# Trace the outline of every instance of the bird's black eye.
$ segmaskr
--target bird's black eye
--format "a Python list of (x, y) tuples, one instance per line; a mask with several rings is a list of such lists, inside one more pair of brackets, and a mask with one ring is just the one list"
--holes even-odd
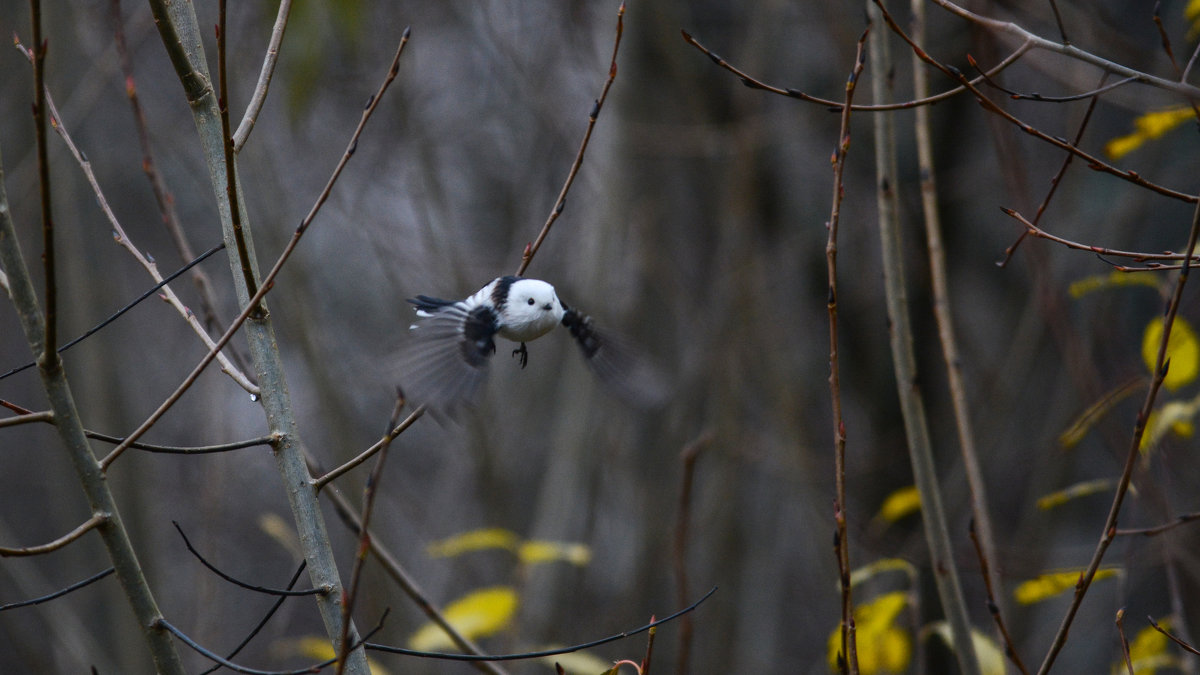
[(528, 298), (527, 303), (529, 305), (533, 305), (535, 304), (535, 300), (532, 298)]

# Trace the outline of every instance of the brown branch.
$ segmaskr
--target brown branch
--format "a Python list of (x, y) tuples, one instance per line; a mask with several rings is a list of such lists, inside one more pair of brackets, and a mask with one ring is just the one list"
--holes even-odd
[[(984, 94), (958, 69), (944, 64), (933, 58), (900, 27), (879, 0), (873, 0), (874, 4), (879, 7), (885, 21), (891, 30), (901, 37), (919, 57), (968, 89), (986, 110), (999, 116), (1033, 137), (1072, 153), (1089, 162), (1089, 168), (1103, 173), (1107, 173), (1162, 195), (1193, 204), (1200, 202), (1200, 197), (1180, 192), (1144, 179), (1136, 172), (1131, 170), (1123, 171), (1093, 155), (1060, 138), (1049, 135), (1016, 117), (998, 105)], [(1135, 75), (1123, 67), (1117, 74), (1127, 76)], [(942, 0), (934, 0), (940, 4), (949, 4)], [(1138, 82), (1145, 82), (1143, 73)], [(1069, 50), (1080, 51), (1069, 46)], [(1195, 91), (1200, 97), (1200, 90)]]
[[(707, 56), (717, 65), (738, 77), (745, 86), (825, 106), (835, 111), (841, 110), (844, 102), (817, 97), (796, 89), (774, 86), (757, 79), (734, 66), (718, 55), (710, 50), (685, 31), (681, 31), (684, 40)], [(855, 105), (853, 111), (875, 112), (906, 109), (933, 104), (950, 98), (967, 90), (962, 85), (938, 94), (898, 103)], [(986, 76), (994, 76), (1015, 62), (1029, 50), (1029, 46), (1024, 44), (987, 72)], [(978, 84), (983, 78), (982, 76), (971, 81)]]
[(843, 175), (851, 137), (850, 120), (857, 84), (865, 66), (866, 42), (870, 29), (869, 24), (858, 40), (854, 66), (845, 86), (845, 99), (841, 109), (841, 116), (838, 142), (833, 155), (833, 190), (826, 248), (828, 294), (830, 385), (835, 463), (835, 502), (834, 506), (835, 532), (834, 548), (838, 563), (841, 598), (840, 648), (839, 668), (843, 674), (855, 674), (859, 673), (852, 602), (852, 589), (846, 514), (845, 457), (846, 431), (842, 411), (838, 341), (837, 272), (837, 237), (844, 194)]
[(562, 213), (567, 195), (583, 162), (584, 156), (601, 110), (617, 74), (617, 58), (623, 31), (623, 18), (626, 4), (622, 2), (617, 13), (616, 31), (608, 76), (602, 88), (600, 96), (595, 100), (589, 115), (588, 124), (580, 146), (553, 208), (541, 230), (532, 244), (527, 244), (523, 252), (521, 262), (516, 272), (517, 277), (523, 275), (545, 239), (554, 223)]
[[(1002, 211), (1022, 224), (1030, 235), (1058, 243), (1072, 249), (1087, 251), (1101, 255), (1129, 258), (1139, 261), (1156, 260), (1169, 260), (1176, 261), (1185, 259), (1186, 255), (1173, 252), (1153, 253), (1121, 250), (1080, 243), (1057, 236), (1047, 232), (1036, 225), (1014, 210), (1002, 207)], [(1200, 262), (1200, 256), (1191, 256), (1193, 261)]]
[[(677, 600), (683, 605), (689, 596), (686, 554), (689, 535), (692, 494), (696, 461), (702, 449), (712, 441), (714, 434), (710, 431), (706, 431), (686, 445), (680, 453), (682, 473), (672, 550), (672, 556), (675, 575)], [(676, 674), (685, 675), (689, 672), (690, 650), (693, 633), (693, 625), (690, 616), (683, 616), (680, 621), (678, 646), (676, 660)]]
[(255, 124), (265, 100), (278, 57), (279, 48), (287, 26), (292, 0), (280, 0), (276, 18), (257, 83), (243, 117), (233, 136), (233, 148), (235, 152), (240, 152)]
[(406, 28), (394, 56), (388, 72), (375, 95), (369, 101), (343, 155), (313, 206), (294, 232), (291, 239), (255, 293), (248, 301), (245, 307), (215, 345), (170, 396), (132, 433), (100, 462), (101, 469), (105, 471), (126, 449), (152, 426), (180, 399), (212, 361), (217, 353), (231, 338), (257, 307), (262, 299), (273, 286), (275, 279), (294, 251), (300, 240), (329, 196), (333, 187), (349, 159), (354, 153), (359, 138), (382, 96), (398, 73), (400, 58), (411, 32)]
[(318, 492), (330, 482), (358, 466), (376, 453), (385, 449), (396, 437), (402, 433), (424, 414), (426, 408), (422, 405), (412, 412), (408, 417), (393, 428), (378, 441), (357, 456), (321, 476), (313, 481), (314, 488)]
[(403, 395), (398, 395), (388, 426), (389, 431), (386, 435), (378, 454), (378, 458), (366, 481), (363, 491), (363, 507), (358, 521), (361, 523), (358, 546), (349, 584), (342, 599), (341, 633), (338, 642), (338, 659), (335, 671), (337, 675), (343, 675), (351, 645), (349, 633), (351, 623), (350, 619), (360, 586), (362, 570), (369, 552), (370, 542), (369, 524), (372, 516), (379, 483), (391, 441), (395, 438), (396, 434), (390, 431), (396, 427), (405, 402)]
[(1195, 512), (1177, 516), (1174, 520), (1157, 526), (1146, 528), (1139, 528), (1119, 529), (1115, 530), (1114, 535), (1119, 536), (1140, 535), (1149, 537), (1157, 535), (1177, 527), (1200, 519), (1200, 512)]
[(55, 540), (38, 546), (15, 548), (0, 547), (0, 557), (21, 557), (45, 554), (62, 548), (79, 538), (91, 530), (105, 523), (108, 519), (108, 515), (96, 513), (70, 532)]
[(1123, 623), (1124, 609), (1117, 610), (1115, 621), (1119, 636), (1124, 661), (1128, 675), (1134, 675), (1134, 670), (1131, 658), (1129, 644), (1124, 629)]
[[(184, 261), (196, 260), (196, 255), (179, 220), (175, 207), (174, 197), (157, 169), (151, 145), (146, 117), (140, 101), (120, 13), (120, 0), (111, 0), (114, 43), (125, 80), (125, 91), (130, 103), (133, 120), (142, 154), (142, 169), (150, 184), (163, 224)], [(201, 310), (205, 332), (216, 329), (224, 323), (219, 314), (211, 280), (203, 268), (195, 267), (191, 269), (191, 277), (199, 293)], [(226, 349), (232, 363), (244, 374), (248, 369), (245, 360), (231, 344)], [(247, 375), (246, 380), (253, 383)]]
[(56, 350), (57, 334), (57, 293), (54, 236), (54, 229), (51, 204), (51, 192), (46, 127), (48, 122), (45, 80), (45, 59), (47, 51), (47, 42), (42, 35), (42, 21), (40, 0), (30, 0), (33, 46), (31, 50), (34, 80), (34, 100), (33, 109), (43, 241), (44, 297), (45, 306), (44, 321), (44, 342), (38, 359), (40, 367), (47, 372), (57, 371), (62, 365)]
[[(158, 269), (157, 264), (134, 244), (118, 220), (108, 203), (90, 162), (74, 141), (60, 115), (50, 94), (45, 91), (45, 104), (52, 121), (52, 126), (76, 161), (89, 184), (100, 208), (112, 229), (114, 241), (132, 255), (157, 283), (161, 284), (164, 279)], [(181, 315), (206, 346), (211, 349), (214, 344), (208, 333), (195, 316), (183, 303), (168, 284), (162, 287), (164, 300)], [(223, 372), (227, 373), (237, 384), (251, 394), (258, 394), (259, 390), (240, 369), (229, 360), (222, 352), (217, 357)], [(33, 52), (16, 40), (15, 47), (32, 62)]]
[(0, 428), (11, 426), (16, 426), (29, 423), (44, 422), (52, 422), (53, 418), (53, 411), (42, 411), (40, 412), (30, 412), (7, 418), (0, 419)]
[(1099, 539), (1088, 567), (1079, 580), (1072, 601), (1038, 672), (1041, 675), (1048, 673), (1065, 644), (1073, 620), (1109, 546), (1115, 537), (1117, 520), (1131, 481), (1133, 471), (1140, 453), (1140, 447), (1145, 428), (1166, 374), (1167, 346), (1174, 320), (1178, 312), (1184, 288), (1189, 277), (1191, 263), (1200, 233), (1200, 203), (1194, 211), (1187, 246), (1187, 253), (1163, 318), (1163, 330), (1155, 361), (1154, 374), (1143, 404), (1137, 415), (1124, 467)]
[(1187, 651), (1196, 655), (1200, 655), (1200, 651), (1191, 645), (1179, 638), (1160, 626), (1153, 618), (1147, 616), (1147, 619), (1154, 629), (1168, 638)]
[(1023, 675), (1028, 675), (1029, 672), (1019, 655), (1004, 620), (996, 597), (991, 575), (989, 561), (982, 548), (977, 534), (974, 519), (970, 524), (969, 533), (981, 566), (981, 576), (984, 582), (987, 599), (987, 606), (990, 613), (1004, 642), (1006, 654)]

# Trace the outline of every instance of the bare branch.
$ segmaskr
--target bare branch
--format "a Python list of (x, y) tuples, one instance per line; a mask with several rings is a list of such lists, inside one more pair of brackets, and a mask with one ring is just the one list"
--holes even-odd
[(395, 438), (402, 433), (424, 414), (425, 409), (422, 405), (412, 412), (408, 417), (393, 428), (377, 442), (352, 459), (313, 481), (316, 490), (320, 491), (325, 485), (356, 467), (387, 446)]
[(240, 152), (255, 124), (259, 113), (264, 103), (277, 61), (279, 49), (287, 26), (292, 0), (280, 0), (278, 11), (257, 83), (242, 120), (233, 135), (233, 148), (235, 152)]
[[(844, 102), (813, 96), (794, 88), (783, 88), (768, 84), (744, 72), (710, 50), (685, 31), (681, 31), (684, 40), (710, 58), (715, 64), (737, 76), (745, 86), (825, 106), (835, 111), (842, 109)], [(857, 104), (852, 108), (856, 111), (876, 112), (914, 108), (939, 102), (948, 99), (965, 91), (965, 87), (959, 86), (945, 92), (908, 101), (896, 103)], [(998, 64), (986, 72), (986, 76), (995, 76), (1015, 62), (1030, 49), (1030, 45), (1022, 45)], [(970, 81), (977, 84), (983, 80), (982, 76)]]
[(29, 547), (15, 548), (0, 547), (0, 557), (18, 557), (40, 555), (60, 549), (107, 521), (107, 516), (102, 514), (93, 514), (90, 518), (65, 535), (55, 540), (42, 545)]
[(585, 153), (600, 112), (617, 74), (617, 57), (623, 31), (623, 18), (626, 6), (623, 1), (618, 10), (616, 32), (608, 76), (602, 88), (600, 96), (594, 101), (589, 117), (588, 125), (570, 170), (553, 208), (540, 232), (532, 244), (527, 244), (523, 253), (521, 262), (516, 272), (517, 277), (523, 275), (545, 239), (554, 223), (563, 211), (567, 195), (582, 164)]
[(110, 567), (81, 581), (80, 581), (58, 590), (50, 594), (29, 600), (16, 602), (0, 605), (0, 611), (5, 611), (18, 608), (40, 604), (52, 600), (70, 593), (106, 577), (115, 572), (114, 568)]

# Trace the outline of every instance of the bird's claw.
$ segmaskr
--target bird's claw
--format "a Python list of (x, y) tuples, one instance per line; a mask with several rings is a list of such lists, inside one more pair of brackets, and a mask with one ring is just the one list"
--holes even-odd
[(522, 369), (526, 367), (528, 358), (528, 354), (526, 344), (522, 342), (519, 348), (513, 350), (512, 355), (515, 359), (519, 357), (519, 364)]

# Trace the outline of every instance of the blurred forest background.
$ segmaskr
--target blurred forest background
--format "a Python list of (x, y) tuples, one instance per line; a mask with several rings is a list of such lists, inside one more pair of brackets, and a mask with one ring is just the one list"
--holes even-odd
[[(422, 419), (392, 444), (373, 519), (376, 534), (439, 605), (486, 586), (516, 586), (521, 604), (508, 628), (481, 641), (493, 653), (573, 643), (633, 628), (720, 588), (695, 614), (691, 662), (694, 673), (824, 673), (841, 610), (833, 535), (834, 480), (825, 254), (839, 116), (825, 107), (749, 89), (680, 38), (681, 29), (760, 80), (840, 101), (865, 21), (862, 4), (838, 2), (634, 2), (628, 6), (618, 74), (565, 209), (527, 274), (553, 282), (563, 300), (640, 342), (672, 380), (675, 394), (661, 410), (638, 410), (609, 395), (586, 371), (564, 332), (534, 342), (524, 371), (501, 345), (480, 405), (457, 425)], [(327, 180), (407, 25), (413, 30), (397, 76), (332, 195), (268, 298), (306, 448), (325, 468), (341, 464), (375, 442), (387, 427), (397, 375), (389, 364), (412, 314), (404, 299), (420, 293), (461, 298), (496, 276), (513, 272), (554, 205), (609, 67), (618, 2), (296, 2), (267, 103), (238, 161), (260, 261), (272, 262)], [(1030, 238), (998, 266), (1023, 229), (1001, 206), (1032, 216), (1065, 156), (959, 95), (931, 108), (955, 324), (997, 547), (998, 599), (1018, 650), (1036, 666), (1061, 621), (1070, 593), (1027, 606), (1012, 599), (1017, 584), (1048, 570), (1086, 566), (1104, 523), (1112, 487), (1046, 510), (1036, 500), (1071, 485), (1120, 475), (1141, 394), (1124, 399), (1070, 450), (1058, 437), (1106, 393), (1146, 373), (1140, 354), (1143, 328), (1163, 310), (1154, 286), (1108, 287), (1073, 298), (1070, 284), (1113, 269), (1093, 255)], [(162, 612), (200, 642), (221, 652), (243, 638), (273, 600), (226, 584), (191, 556), (171, 525), (176, 520), (207, 559), (244, 581), (283, 587), (299, 561), (270, 522), (292, 524), (287, 502), (267, 448), (188, 457), (129, 451), (108, 474)], [(912, 483), (882, 301), (870, 113), (854, 113), (839, 244), (839, 303), (851, 566), (900, 557), (918, 567), (919, 625), (941, 619), (919, 515), (888, 522), (876, 515), (887, 496)], [(182, 265), (150, 191), (116, 49), (110, 2), (46, 3), (47, 87), (129, 237), (168, 273)], [(205, 353), (175, 311), (153, 298), (63, 355), (86, 427), (120, 437), (138, 426)], [(1058, 667), (1063, 672), (1106, 672), (1121, 654), (1113, 613), (1125, 606), (1130, 638), (1146, 616), (1169, 617), (1182, 637), (1197, 622), (1200, 564), (1190, 526), (1149, 538), (1120, 537), (1104, 561), (1126, 571), (1090, 590)], [(994, 637), (978, 560), (967, 533), (971, 510), (932, 309), (910, 111), (894, 113), (901, 147), (899, 192), (918, 358), (957, 565), (974, 625)], [(0, 671), (134, 673), (153, 667), (119, 586), (111, 578), (50, 603), (0, 613)], [(79, 167), (53, 134), (50, 154), (59, 261), (62, 342), (83, 332), (154, 284), (114, 237)], [(153, 150), (193, 247), (200, 252), (222, 241), (214, 201), (188, 108), (146, 5), (126, 0), (119, 9)], [(1133, 251), (1184, 250), (1193, 209), (1075, 162), (1041, 225), (1074, 240)], [(34, 545), (62, 535), (88, 516), (87, 504), (51, 425), (0, 428), (0, 546)], [(30, 65), (18, 49), (0, 50), (0, 137), (9, 202), (30, 267), (39, 279), (40, 228)], [(260, 405), (214, 366), (143, 440), (170, 445), (208, 445), (264, 435)], [(1057, 2), (1074, 44), (1132, 68), (1172, 78), (1149, 3)], [(1138, 467), (1121, 526), (1153, 526), (1199, 508), (1192, 440), (1168, 434)], [(47, 594), (109, 565), (99, 538), (89, 535), (53, 555), (0, 560), (0, 604)], [(230, 106), (238, 120), (256, 81), (277, 5), (237, 2), (229, 9)], [(292, 599), (236, 661), (262, 668), (297, 668), (313, 660), (295, 641), (323, 633), (311, 599)], [(528, 563), (500, 549), (437, 558), (429, 545), (477, 528), (505, 528), (522, 538), (586, 544), (591, 561)], [(1031, 52), (998, 79), (1013, 90), (1065, 96), (1094, 89), (1100, 70), (1049, 52)], [(994, 65), (1015, 43), (929, 6), (929, 51), (969, 73), (966, 56)], [(369, 629), (386, 606), (393, 611), (373, 641), (403, 645), (426, 618), (370, 560), (355, 619)], [(1148, 110), (1183, 102), (1165, 90), (1128, 85), (1100, 99), (1081, 145), (1096, 154)], [(1197, 191), (1193, 124), (1116, 162), (1185, 193)], [(679, 597), (672, 549), (684, 470), (680, 450), (702, 436), (689, 511), (687, 600)], [(1021, 118), (1053, 136), (1073, 137), (1089, 103), (1014, 101), (988, 90)], [(973, 7), (1058, 40), (1051, 2), (1016, 0)], [(13, 311), (0, 309), (0, 373), (32, 359)], [(0, 381), (0, 398), (39, 411), (46, 403), (34, 368)], [(389, 673), (475, 673), (469, 665), (373, 655)], [(226, 322), (237, 313), (223, 252), (204, 263)], [(1182, 0), (1161, 3), (1164, 29), (1186, 61), (1189, 29)], [(30, 43), (28, 5), (9, 2), (0, 11), (0, 33)], [(658, 629), (654, 672), (675, 672), (680, 626)], [(326, 510), (344, 580), (358, 540)], [(893, 36), (898, 100), (911, 99), (911, 52)], [(593, 650), (604, 661), (643, 656), (641, 636)], [(940, 643), (923, 637), (930, 673), (955, 669)], [(335, 483), (357, 504), (370, 462)], [(905, 584), (882, 578), (856, 590), (856, 603)], [(195, 2), (201, 26), (215, 25), (216, 1)], [(190, 307), (199, 301), (187, 276), (172, 285)], [(1187, 289), (1179, 315), (1197, 320), (1196, 291)], [(550, 664), (506, 664), (510, 673), (554, 672)], [(209, 664), (182, 648), (193, 671)], [(954, 85), (935, 71), (935, 92)]]

